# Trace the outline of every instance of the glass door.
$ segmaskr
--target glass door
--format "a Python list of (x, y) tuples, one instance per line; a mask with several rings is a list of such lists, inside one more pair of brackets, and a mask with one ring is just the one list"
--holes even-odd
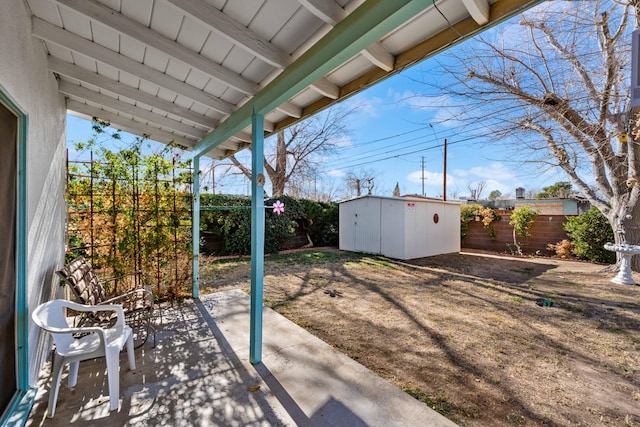
[(2, 414), (10, 403), (17, 390), (16, 353), (16, 291), (17, 281), (16, 258), (17, 202), (17, 156), (18, 134), (18, 118), (0, 102), (0, 243), (0, 298), (0, 368), (0, 385), (0, 414)]

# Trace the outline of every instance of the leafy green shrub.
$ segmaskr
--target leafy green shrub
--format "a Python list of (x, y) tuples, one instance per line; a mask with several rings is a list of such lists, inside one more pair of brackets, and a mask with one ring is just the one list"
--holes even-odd
[(616, 254), (603, 248), (605, 243), (614, 241), (614, 236), (612, 228), (607, 219), (597, 208), (592, 207), (589, 211), (578, 216), (574, 217), (568, 217), (566, 222), (563, 227), (570, 237), (575, 247), (573, 252), (578, 258), (605, 263), (616, 263)]
[(537, 216), (538, 212), (527, 205), (523, 205), (512, 212), (509, 224), (513, 226), (513, 246), (515, 247), (518, 254), (522, 255), (522, 247), (523, 243), (517, 240), (517, 236), (528, 237), (530, 236), (529, 230), (533, 224), (534, 220)]
[(68, 237), (68, 244), (67, 251), (65, 254), (65, 264), (70, 262), (79, 256), (88, 257), (86, 250), (87, 246), (83, 241), (81, 236), (71, 233)]
[(304, 229), (307, 222), (307, 218), (304, 204), (297, 199), (287, 196), (279, 196), (279, 197), (267, 200), (264, 205), (271, 206), (278, 200), (285, 204), (284, 213), (278, 214), (274, 213), (271, 208), (267, 208), (267, 213), (265, 219), (265, 253), (277, 253), (283, 246), (283, 244), (292, 239), (295, 235), (298, 228)]
[(246, 254), (250, 253), (251, 238), (251, 214), (250, 216), (251, 198), (244, 196), (215, 195), (209, 194), (201, 194), (201, 201), (200, 226), (201, 231), (206, 231), (217, 236), (223, 236), (224, 246), (220, 254)]
[[(304, 199), (297, 199), (287, 196), (283, 196), (266, 200), (265, 225), (265, 253), (276, 253), (295, 237), (297, 232), (303, 232), (307, 234), (315, 246), (336, 245), (338, 238), (338, 206), (333, 203), (321, 203)], [(215, 195), (204, 194), (201, 197), (201, 230), (217, 236), (225, 243), (219, 254), (249, 254), (251, 250), (251, 198), (243, 196)], [(285, 206), (284, 213), (276, 215), (270, 207), (279, 199)]]
[(315, 246), (338, 246), (338, 241), (339, 207), (337, 203), (313, 202), (315, 201), (304, 200), (307, 205), (307, 216), (313, 221), (309, 228), (310, 232), (311, 238)]

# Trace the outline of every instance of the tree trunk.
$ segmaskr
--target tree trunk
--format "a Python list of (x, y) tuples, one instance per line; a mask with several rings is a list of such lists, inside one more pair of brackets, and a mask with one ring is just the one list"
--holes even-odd
[[(614, 234), (614, 242), (617, 244), (623, 244), (640, 245), (640, 225), (638, 220), (640, 217), (640, 206), (635, 202), (633, 207), (624, 202), (622, 205), (618, 204), (613, 207), (607, 217), (612, 227)], [(640, 256), (633, 256), (631, 262), (632, 270), (640, 273)], [(616, 253), (616, 262), (614, 270), (618, 272), (622, 257), (620, 253)], [(619, 196), (618, 199), (628, 202), (628, 197)]]
[(286, 145), (284, 131), (280, 130), (277, 134), (275, 169), (270, 167), (270, 166), (265, 158), (265, 169), (269, 176), (272, 186), (272, 197), (278, 197), (283, 195), (285, 190), (287, 162), (287, 147)]
[[(625, 236), (627, 244), (636, 245), (640, 245), (640, 226), (636, 218), (640, 218), (640, 216), (635, 216), (640, 214), (640, 212), (635, 215), (632, 213), (632, 218), (625, 221)], [(640, 255), (637, 255), (633, 257), (632, 256), (631, 265), (633, 271), (640, 272)], [(617, 259), (617, 263), (619, 265), (620, 257), (618, 254)], [(640, 211), (640, 209), (634, 209), (634, 211)]]

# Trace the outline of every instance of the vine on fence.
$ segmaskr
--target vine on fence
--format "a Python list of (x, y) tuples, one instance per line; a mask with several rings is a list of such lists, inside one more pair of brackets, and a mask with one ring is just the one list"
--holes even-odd
[[(95, 268), (114, 275), (142, 269), (150, 273), (154, 294), (160, 299), (181, 297), (191, 284), (192, 260), (191, 178), (192, 174), (190, 160), (182, 160), (176, 155), (168, 157), (167, 152), (142, 154), (142, 138), (131, 147), (117, 152), (104, 147), (92, 152), (88, 160), (68, 162), (67, 192), (69, 241), (67, 259), (80, 255), (88, 256)], [(107, 124), (98, 124), (102, 130)]]
[(461, 238), (467, 237), (469, 224), (473, 220), (482, 221), (484, 229), (487, 231), (492, 241), (496, 241), (496, 233), (495, 229), (492, 225), (492, 223), (501, 219), (501, 217), (491, 208), (483, 206), (479, 204), (462, 204), (460, 213), (461, 227), (460, 226), (461, 233)]

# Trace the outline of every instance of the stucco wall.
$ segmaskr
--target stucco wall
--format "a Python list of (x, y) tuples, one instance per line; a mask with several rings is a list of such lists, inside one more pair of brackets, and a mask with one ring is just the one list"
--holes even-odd
[[(53, 75), (46, 68), (46, 54), (43, 44), (32, 36), (30, 13), (22, 0), (3, 0), (0, 16), (0, 91), (28, 116), (27, 149), (27, 219), (28, 246), (27, 273), (27, 298), (30, 311), (40, 302), (51, 297), (57, 290), (53, 276), (55, 269), (59, 267), (64, 255), (64, 235), (65, 213), (64, 196), (65, 162), (65, 125), (66, 111), (64, 98), (57, 92), (57, 83)], [(36, 381), (44, 352), (38, 330), (30, 324), (29, 333), (29, 367), (30, 385)]]

